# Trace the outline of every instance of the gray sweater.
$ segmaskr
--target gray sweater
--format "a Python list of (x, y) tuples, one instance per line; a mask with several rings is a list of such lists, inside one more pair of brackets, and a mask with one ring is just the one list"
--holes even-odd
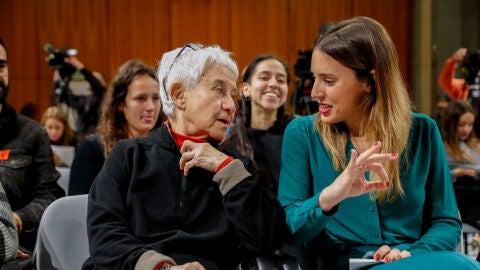
[(452, 176), (452, 180), (455, 181), (456, 177), (453, 171), (458, 168), (463, 168), (474, 169), (477, 173), (475, 179), (476, 180), (480, 180), (480, 154), (476, 152), (471, 148), (464, 142), (463, 141), (459, 143), (460, 147), (461, 150), (467, 153), (474, 158), (475, 162), (476, 163), (471, 163), (466, 161), (460, 162), (455, 160), (451, 155), (447, 153), (447, 157), (451, 175)]
[(19, 246), (18, 236), (15, 223), (13, 217), (12, 211), (8, 202), (8, 200), (2, 185), (0, 183), (0, 264), (7, 261), (15, 259), (17, 250)]

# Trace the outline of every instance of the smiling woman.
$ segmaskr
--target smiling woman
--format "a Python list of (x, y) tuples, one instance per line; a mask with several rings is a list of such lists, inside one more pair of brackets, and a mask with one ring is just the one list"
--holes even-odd
[(278, 183), (280, 168), (280, 162), (283, 134), (284, 130), (287, 125), (294, 117), (285, 113), (285, 104), (288, 93), (288, 85), (290, 81), (290, 75), (289, 68), (285, 61), (279, 57), (271, 54), (263, 54), (255, 57), (244, 70), (242, 77), (242, 96), (239, 102), (239, 112), (228, 136), (222, 143), (223, 146), (228, 148), (250, 158), (258, 169), (265, 173), (265, 183), (273, 192), (277, 192)]
[(312, 57), (311, 69), (316, 79), (311, 94), (320, 103), (320, 114), (294, 119), (286, 129), (283, 142), (282, 161), (278, 198), (285, 210), (288, 223), (296, 243), (306, 243), (322, 264), (322, 269), (349, 269), (349, 258), (361, 258), (373, 253), (373, 260), (386, 262), (370, 269), (422, 269), (426, 263), (429, 268), (458, 269), (478, 269), (470, 258), (454, 251), (459, 242), (462, 224), (459, 218), (445, 152), (439, 131), (435, 122), (427, 116), (412, 112), (409, 96), (401, 76), (395, 46), (383, 25), (373, 19), (365, 17), (355, 17), (335, 24), (317, 39)]

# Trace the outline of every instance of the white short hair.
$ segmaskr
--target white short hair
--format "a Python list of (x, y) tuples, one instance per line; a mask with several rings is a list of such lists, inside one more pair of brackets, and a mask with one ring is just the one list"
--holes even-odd
[(199, 83), (201, 78), (213, 64), (217, 64), (225, 66), (233, 72), (235, 76), (236, 81), (239, 73), (237, 65), (231, 56), (230, 52), (224, 50), (218, 46), (212, 46), (204, 47), (199, 44), (188, 44), (183, 47), (164, 53), (157, 70), (157, 78), (159, 82), (162, 107), (165, 114), (169, 119), (174, 119), (175, 115), (175, 104), (172, 102), (170, 90), (171, 86), (174, 82), (180, 82), (189, 90), (195, 88)]

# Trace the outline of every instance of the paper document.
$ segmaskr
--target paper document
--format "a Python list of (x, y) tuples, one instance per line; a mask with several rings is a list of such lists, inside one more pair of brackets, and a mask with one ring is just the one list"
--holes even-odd
[(75, 153), (75, 148), (72, 146), (65, 146), (55, 145), (51, 145), (53, 153), (59, 157), (62, 162), (63, 163), (67, 166), (70, 167), (73, 161)]
[(382, 264), (385, 262), (381, 261), (383, 260), (379, 261), (372, 259), (364, 259), (350, 258), (349, 261), (349, 269), (351, 270), (355, 270), (368, 269), (368, 268), (378, 264)]

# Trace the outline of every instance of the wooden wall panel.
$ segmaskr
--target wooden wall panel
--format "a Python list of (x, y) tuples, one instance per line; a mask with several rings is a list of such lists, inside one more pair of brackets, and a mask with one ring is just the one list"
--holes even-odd
[(170, 35), (170, 24), (171, 18), (169, 1), (144, 0), (140, 1), (132, 1), (125, 0), (121, 1), (109, 1), (108, 8), (108, 22), (109, 30), (107, 35), (108, 41), (104, 49), (106, 54), (110, 56), (110, 74), (113, 76), (121, 64), (130, 59), (140, 59), (151, 65), (156, 65), (161, 58), (163, 52), (169, 49), (171, 40)]
[(9, 102), (18, 110), (25, 99), (37, 105), (40, 98), (40, 89), (38, 89), (37, 80), (38, 68), (40, 64), (41, 60), (33, 44), (36, 34), (34, 26), (35, 22), (35, 2), (27, 0), (20, 0), (16, 1), (0, 1), (0, 35), (6, 44), (8, 52), (10, 90), (8, 98)]
[(200, 42), (204, 44), (219, 44), (224, 48), (233, 52), (240, 70), (257, 54), (267, 52), (274, 53), (286, 59), (293, 68), (299, 49), (304, 50), (312, 46), (319, 26), (327, 21), (337, 21), (357, 15), (370, 16), (378, 20), (386, 26), (398, 48), (402, 69), (408, 82), (411, 52), (410, 47), (411, 31), (410, 27), (411, 1), (353, 0), (322, 1), (314, 0), (151, 0), (133, 1), (127, 0), (6, 0), (0, 2), (0, 34), (6, 42), (9, 49), (11, 92), (9, 100), (18, 111), (26, 101), (37, 103), (41, 113), (52, 101), (52, 72), (44, 60), (47, 55), (43, 50), (45, 43), (50, 43), (56, 47), (76, 47), (79, 51), (79, 57), (90, 69), (101, 71), (109, 80), (124, 61), (134, 58), (142, 59), (149, 64), (156, 65), (164, 52), (189, 42)]
[(263, 1), (253, 0), (231, 0), (232, 6), (231, 29), (232, 51), (234, 52), (240, 71), (243, 69), (254, 56), (260, 53), (273, 53), (285, 58), (288, 50), (287, 45), (287, 30), (288, 0), (267, 0)]
[(288, 26), (288, 36), (289, 58), (295, 60), (296, 60), (296, 50), (304, 50), (312, 48), (320, 26), (327, 22), (342, 20), (351, 17), (352, 11), (351, 0), (324, 1), (310, 0), (298, 0), (294, 1), (290, 1), (288, 10), (289, 14), (288, 17), (289, 21)]
[(389, 1), (375, 0), (355, 0), (353, 3), (353, 12), (352, 16), (366, 16), (374, 18), (385, 26), (397, 48), (402, 73), (406, 81), (410, 83), (411, 52), (412, 37), (411, 32), (411, 0), (401, 1), (395, 1), (395, 4)]
[[(36, 49), (41, 56), (48, 55), (43, 51), (45, 43), (50, 43), (56, 48), (76, 48), (78, 51), (78, 57), (86, 66), (92, 70), (96, 70), (102, 73), (108, 73), (108, 55), (105, 50), (108, 43), (105, 38), (107, 30), (107, 23), (106, 16), (107, 10), (106, 1), (90, 0), (77, 1), (71, 0), (37, 0), (36, 17), (36, 31), (38, 34), (38, 38), (36, 42)], [(45, 62), (39, 70), (42, 78), (52, 79), (52, 71)]]
[(187, 43), (199, 43), (206, 45), (218, 44), (225, 49), (230, 50), (231, 46), (229, 37), (230, 31), (230, 2), (222, 0), (199, 0), (195, 1), (185, 0), (176, 0), (172, 2), (171, 12), (172, 10), (171, 27), (171, 49), (182, 46)]

